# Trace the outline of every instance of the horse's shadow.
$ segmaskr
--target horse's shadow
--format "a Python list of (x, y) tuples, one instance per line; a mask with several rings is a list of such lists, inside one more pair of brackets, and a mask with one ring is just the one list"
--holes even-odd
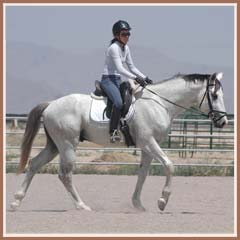
[(65, 209), (63, 210), (46, 209), (41, 209), (43, 210), (39, 209), (25, 210), (16, 210), (8, 209), (7, 212), (47, 212), (45, 213), (54, 212), (59, 213), (64, 212), (66, 212), (69, 211)]
[(159, 212), (159, 214), (166, 215), (180, 214), (183, 215), (190, 215), (201, 214), (199, 212), (187, 211), (176, 212), (166, 211), (161, 212), (163, 211)]
[(146, 209), (145, 211), (133, 210), (113, 210), (101, 209), (97, 209), (99, 210), (94, 210), (91, 212), (106, 214), (127, 214), (131, 215), (146, 214), (152, 214), (169, 215), (197, 215), (201, 214), (199, 212), (183, 211), (164, 211), (155, 210), (157, 211), (151, 210)]
[[(181, 211), (177, 212), (173, 211), (155, 211), (146, 209), (145, 211), (141, 211), (134, 209), (129, 209), (121, 210), (117, 209), (115, 210), (100, 208), (95, 208), (97, 209), (92, 209), (89, 213), (116, 214), (127, 214), (131, 215), (140, 214), (147, 214), (152, 213), (150, 214), (156, 213), (154, 214), (169, 215), (173, 215), (177, 214), (184, 215), (195, 215), (200, 214), (199, 212), (189, 211)], [(72, 209), (34, 209), (30, 210), (17, 210), (17, 212), (29, 212), (44, 213), (44, 212), (48, 213), (52, 212), (53, 213), (62, 213), (71, 211)], [(7, 208), (7, 212), (16, 212), (16, 210), (8, 209)], [(85, 211), (83, 210), (76, 210), (79, 211)]]

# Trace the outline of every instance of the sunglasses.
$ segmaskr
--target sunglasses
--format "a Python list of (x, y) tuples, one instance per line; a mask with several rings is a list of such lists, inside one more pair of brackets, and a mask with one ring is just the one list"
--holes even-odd
[(129, 32), (124, 32), (119, 35), (125, 37), (127, 36), (130, 36), (132, 34)]

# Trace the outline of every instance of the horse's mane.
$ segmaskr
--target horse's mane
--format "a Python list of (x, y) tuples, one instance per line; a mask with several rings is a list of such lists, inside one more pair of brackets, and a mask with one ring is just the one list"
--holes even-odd
[(196, 73), (192, 74), (185, 74), (177, 73), (179, 74), (175, 74), (173, 77), (166, 79), (156, 82), (156, 84), (159, 84), (169, 81), (179, 78), (181, 78), (185, 80), (186, 81), (190, 82), (194, 82), (196, 80), (205, 81), (203, 80), (210, 79), (208, 78), (212, 75), (208, 74), (200, 74)]
[(198, 74), (194, 73), (196, 74), (188, 74), (182, 75), (182, 78), (187, 81), (195, 81), (196, 79), (202, 81), (206, 80), (207, 78), (208, 80), (211, 75), (209, 74)]

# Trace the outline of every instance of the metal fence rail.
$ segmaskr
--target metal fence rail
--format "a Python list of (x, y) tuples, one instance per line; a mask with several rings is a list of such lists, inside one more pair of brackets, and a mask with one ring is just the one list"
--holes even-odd
[[(87, 147), (77, 147), (76, 150), (91, 151), (110, 152), (133, 152), (137, 151), (139, 152), (142, 150), (139, 148), (107, 148), (101, 147), (97, 148)], [(234, 149), (196, 149), (188, 148), (190, 149), (183, 148), (185, 149), (179, 148), (160, 148), (164, 151), (174, 151), (172, 152), (181, 151), (186, 151), (205, 152), (234, 152)], [(7, 149), (20, 149), (20, 146), (6, 146)], [(33, 146), (32, 149), (38, 149), (40, 150), (44, 148), (44, 146)]]
[[(211, 153), (219, 152), (224, 153), (234, 153), (234, 120), (229, 120), (229, 125), (227, 129), (214, 131), (211, 121), (207, 119), (174, 119), (170, 133), (168, 135), (168, 139), (162, 149), (164, 151), (182, 153), (182, 157), (186, 156), (186, 152), (193, 153), (202, 153), (206, 152)], [(113, 152), (121, 152), (136, 153), (142, 150), (138, 148), (134, 148), (98, 147), (79, 147), (75, 150), (84, 151)], [(75, 165), (139, 165), (139, 162), (81, 162), (77, 161)], [(203, 163), (199, 164), (195, 163), (180, 163), (173, 166), (186, 166), (209, 167), (234, 167), (234, 164), (213, 164)], [(18, 121), (25, 123), (28, 117), (13, 116), (5, 118), (7, 122), (14, 122), (14, 126), (18, 126)], [(19, 135), (23, 135), (25, 131), (13, 127), (13, 129), (9, 129), (5, 131), (6, 137), (14, 134)], [(10, 145), (6, 145), (6, 150), (16, 150), (20, 149), (20, 146)], [(7, 161), (8, 166), (18, 164), (18, 161)], [(32, 146), (33, 149), (41, 150), (45, 146)], [(37, 135), (46, 135), (42, 128), (41, 128)], [(153, 162), (152, 165), (162, 165), (162, 164)], [(48, 164), (59, 164), (55, 162), (51, 162)], [(225, 149), (220, 147), (225, 146)], [(224, 159), (227, 160), (234, 160), (232, 159)]]
[[(117, 166), (126, 165), (137, 166), (141, 163), (139, 162), (84, 162), (76, 161), (75, 164), (78, 165), (108, 165)], [(232, 164), (198, 164), (184, 163), (178, 164), (174, 163), (173, 165), (176, 167), (234, 167), (234, 165)], [(16, 165), (20, 162), (14, 161), (10, 161), (6, 163), (10, 165)], [(151, 163), (151, 166), (164, 166), (162, 165), (164, 164), (152, 162), (154, 163)], [(59, 163), (57, 162), (50, 162), (47, 164), (52, 165), (59, 165)]]
[[(198, 137), (196, 138), (218, 138), (229, 139), (233, 139), (234, 137), (234, 135), (233, 134), (223, 135), (213, 135), (207, 134), (203, 135), (205, 134), (200, 135), (196, 134), (168, 134), (169, 137), (181, 137), (194, 138)], [(24, 132), (23, 131), (19, 131), (15, 132), (8, 131), (4, 133), (9, 134), (24, 134)], [(44, 135), (46, 134), (44, 132), (40, 132), (37, 134)]]
[[(173, 122), (181, 122), (179, 123), (186, 122), (202, 122), (207, 123), (212, 121), (208, 119), (191, 119), (175, 118), (174, 120), (173, 118)], [(21, 120), (25, 121), (27, 120), (27, 116), (8, 116), (7, 115), (6, 120)], [(230, 123), (233, 123), (234, 121), (235, 120), (231, 119), (227, 121)]]

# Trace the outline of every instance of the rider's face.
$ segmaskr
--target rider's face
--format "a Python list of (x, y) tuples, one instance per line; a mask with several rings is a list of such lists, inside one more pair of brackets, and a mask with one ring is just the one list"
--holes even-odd
[(119, 40), (125, 44), (127, 44), (128, 41), (130, 36), (130, 32), (127, 30), (122, 30), (119, 35), (118, 38), (119, 36)]

